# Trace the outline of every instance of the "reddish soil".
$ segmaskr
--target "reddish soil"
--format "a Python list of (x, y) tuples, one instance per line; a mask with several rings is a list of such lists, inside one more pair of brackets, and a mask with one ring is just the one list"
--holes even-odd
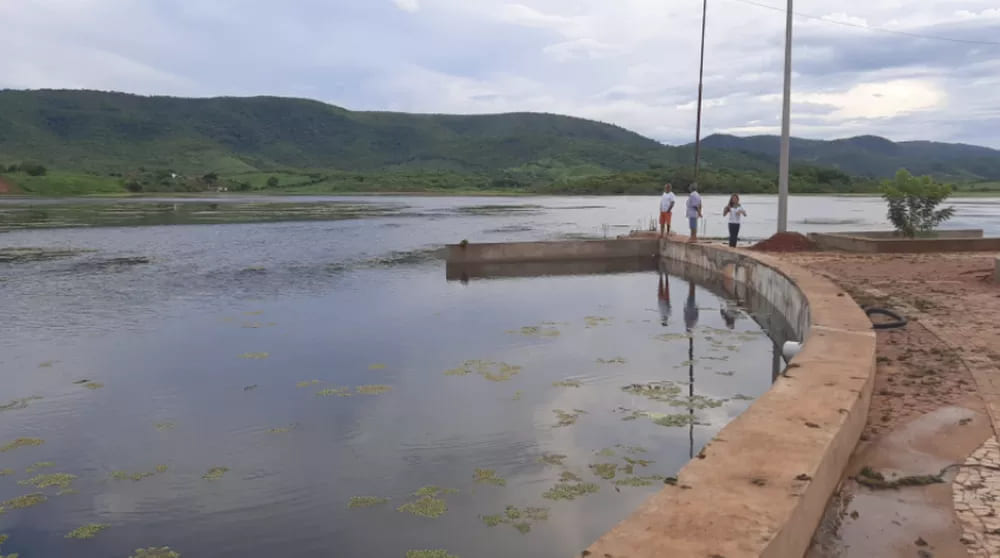
[(11, 183), (0, 176), (0, 194), (10, 194), (14, 193), (18, 191), (16, 187)]
[(797, 252), (815, 250), (815, 244), (805, 236), (799, 233), (786, 232), (776, 234), (767, 239), (756, 244), (749, 249), (753, 250), (771, 252)]

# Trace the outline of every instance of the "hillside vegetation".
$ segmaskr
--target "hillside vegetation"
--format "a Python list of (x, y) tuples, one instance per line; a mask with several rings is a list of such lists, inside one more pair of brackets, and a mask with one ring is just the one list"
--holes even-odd
[[(692, 146), (671, 147), (610, 124), (557, 115), (530, 113), (460, 116), (351, 111), (315, 101), (272, 97), (191, 99), (76, 90), (0, 91), (0, 173), (15, 189), (29, 194), (52, 195), (230, 190), (296, 193), (406, 191), (548, 193), (655, 193), (666, 180), (682, 185), (691, 182)], [(711, 191), (769, 192), (776, 189), (775, 162), (764, 142), (732, 146), (740, 139), (714, 135), (703, 150), (702, 190)], [(861, 173), (803, 150), (804, 164), (796, 164), (792, 179), (792, 191), (841, 192), (874, 191), (874, 181), (853, 175), (889, 176), (899, 168), (879, 154), (872, 154), (886, 173)], [(956, 175), (993, 179), (989, 172), (978, 175), (948, 167)]]

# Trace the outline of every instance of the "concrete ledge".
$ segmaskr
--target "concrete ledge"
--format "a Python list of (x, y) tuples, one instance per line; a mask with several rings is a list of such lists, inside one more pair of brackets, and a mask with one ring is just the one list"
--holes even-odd
[(753, 287), (783, 314), (805, 343), (783, 376), (745, 412), (724, 428), (704, 449), (699, 459), (693, 460), (679, 472), (677, 486), (667, 486), (589, 548), (587, 556), (622, 558), (713, 558), (794, 558), (803, 556), (866, 422), (875, 372), (875, 336), (868, 319), (847, 294), (828, 281), (778, 259), (719, 246), (668, 242), (662, 247), (662, 257), (710, 269)]
[(1000, 238), (983, 238), (983, 230), (964, 230), (962, 231), (938, 231), (932, 236), (912, 238), (903, 237), (894, 232), (815, 233), (808, 236), (822, 249), (864, 253), (926, 253), (974, 251), (1000, 251)]
[(540, 242), (457, 244), (447, 246), (447, 263), (452, 264), (501, 263), (544, 261), (600, 260), (604, 259), (654, 257), (658, 255), (658, 239), (636, 238), (624, 238), (611, 240)]
[(1000, 256), (995, 259), (994, 282), (995, 283), (1000, 284)]

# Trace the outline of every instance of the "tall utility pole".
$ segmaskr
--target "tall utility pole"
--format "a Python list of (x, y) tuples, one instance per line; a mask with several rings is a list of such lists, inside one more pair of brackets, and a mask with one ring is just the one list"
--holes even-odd
[(694, 175), (694, 182), (698, 181), (700, 162), (701, 117), (702, 113), (703, 85), (703, 74), (704, 68), (705, 46), (706, 23), (707, 17), (707, 0), (703, 0), (703, 12), (701, 38), (700, 62), (698, 92), (697, 111), (696, 137), (695, 148)]
[(790, 114), (792, 46), (793, 0), (787, 0), (787, 7), (784, 77), (783, 111), (782, 120), (782, 131), (779, 168), (779, 194), (778, 233), (787, 231), (788, 196), (790, 143)]

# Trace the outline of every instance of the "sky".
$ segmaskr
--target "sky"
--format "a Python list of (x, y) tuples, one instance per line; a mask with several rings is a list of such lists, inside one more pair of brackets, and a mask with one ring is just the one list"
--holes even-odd
[[(81, 88), (176, 96), (275, 95), (312, 98), (351, 109), (470, 114), (525, 111), (567, 114), (616, 124), (671, 145), (694, 141), (702, 2), (695, 0), (151, 0), (0, 0), (0, 51), (11, 55), (0, 56), (0, 88)], [(1000, 147), (1000, 6), (996, 0), (915, 1), (911, 0), (796, 0), (795, 12), (818, 18), (796, 17), (794, 29), (792, 134), (821, 140), (874, 133), (896, 140), (933, 140)], [(780, 132), (785, 16), (781, 9), (783, 0), (708, 0), (703, 133), (771, 134)], [(993, 45), (920, 38), (871, 28), (969, 41), (995, 41)]]

